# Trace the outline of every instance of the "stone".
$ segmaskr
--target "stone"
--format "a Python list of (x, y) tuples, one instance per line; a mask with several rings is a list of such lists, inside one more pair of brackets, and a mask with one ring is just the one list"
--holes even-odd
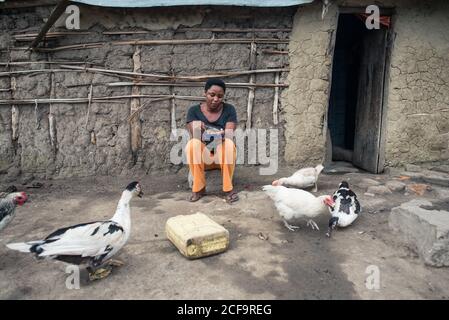
[(428, 172), (430, 173), (422, 175), (422, 180), (427, 183), (434, 184), (446, 187), (449, 187), (449, 174), (439, 173), (434, 173), (430, 171)]
[(391, 194), (392, 192), (388, 187), (384, 186), (372, 186), (368, 188), (367, 193), (378, 194), (384, 195), (387, 194)]
[(425, 200), (412, 200), (392, 209), (389, 219), (389, 226), (400, 234), (403, 239), (410, 247), (416, 251), (425, 264), (437, 267), (449, 266), (449, 210), (449, 203), (437, 204), (433, 204), (429, 201)]
[(380, 184), (380, 182), (373, 179), (367, 178), (363, 178), (357, 185), (361, 188), (368, 188), (372, 186), (379, 186)]
[(387, 182), (386, 185), (392, 192), (399, 192), (404, 190), (406, 186), (406, 184), (399, 181), (392, 180)]
[(412, 164), (406, 164), (405, 167), (406, 171), (413, 172), (421, 172), (422, 170), (423, 169), (419, 166)]
[(447, 173), (449, 174), (449, 165), (439, 165), (441, 166), (436, 166), (430, 169), (433, 171), (436, 171), (440, 172)]

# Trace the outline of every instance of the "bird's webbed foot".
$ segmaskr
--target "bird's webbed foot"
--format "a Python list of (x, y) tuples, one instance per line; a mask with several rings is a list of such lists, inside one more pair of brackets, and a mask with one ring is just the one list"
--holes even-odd
[(108, 265), (104, 265), (104, 266), (99, 267), (96, 269), (88, 268), (88, 270), (89, 280), (92, 281), (103, 279), (110, 275), (110, 274), (112, 271), (112, 266)]
[(115, 259), (110, 259), (104, 263), (110, 266), (116, 267), (120, 267), (126, 264), (123, 261)]

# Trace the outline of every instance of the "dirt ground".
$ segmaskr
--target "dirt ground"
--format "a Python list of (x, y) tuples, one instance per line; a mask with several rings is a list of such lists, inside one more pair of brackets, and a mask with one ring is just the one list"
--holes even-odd
[[(18, 209), (16, 217), (0, 235), (0, 299), (270, 299), (449, 299), (449, 274), (448, 269), (425, 266), (412, 249), (408, 248), (388, 227), (388, 218), (391, 208), (414, 198), (427, 198), (433, 201), (448, 193), (447, 188), (434, 186), (422, 196), (402, 191), (380, 196), (368, 196), (361, 180), (369, 177), (382, 183), (395, 179), (395, 174), (373, 175), (364, 173), (324, 174), (320, 176), (318, 194), (331, 194), (341, 180), (347, 180), (360, 199), (363, 211), (359, 219), (350, 227), (336, 231), (331, 239), (326, 238), (327, 215), (317, 219), (320, 231), (312, 230), (302, 222), (300, 231), (292, 232), (285, 228), (272, 202), (261, 190), (262, 185), (271, 183), (273, 176), (259, 176), (256, 168), (243, 167), (237, 169), (235, 177), (236, 189), (240, 195), (240, 201), (232, 205), (225, 203), (220, 192), (221, 183), (218, 171), (208, 173), (208, 195), (195, 203), (186, 202), (189, 192), (185, 171), (155, 176), (112, 178), (108, 177), (42, 181), (42, 188), (29, 188), (36, 180), (26, 184), (12, 183), (30, 194), (30, 201)], [(116, 257), (127, 263), (123, 266), (115, 269), (108, 278), (91, 283), (81, 283), (80, 289), (67, 289), (66, 264), (56, 261), (36, 261), (31, 255), (8, 250), (5, 243), (40, 239), (56, 229), (78, 223), (111, 218), (123, 188), (133, 180), (140, 180), (145, 195), (142, 199), (136, 198), (131, 201), (132, 231), (129, 241)], [(167, 219), (180, 214), (191, 214), (199, 211), (205, 213), (230, 231), (230, 248), (222, 254), (195, 260), (186, 260), (166, 238), (164, 228)], [(370, 289), (365, 285), (373, 266), (379, 270), (380, 288)], [(275, 177), (280, 177), (294, 172), (294, 168), (282, 168)]]

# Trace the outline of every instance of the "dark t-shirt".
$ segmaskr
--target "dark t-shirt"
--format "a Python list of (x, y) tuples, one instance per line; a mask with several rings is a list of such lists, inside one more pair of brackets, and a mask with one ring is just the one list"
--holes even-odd
[[(194, 105), (189, 108), (187, 115), (186, 123), (189, 123), (193, 121), (201, 121), (205, 123), (206, 129), (220, 130), (224, 130), (227, 122), (233, 122), (237, 124), (237, 116), (235, 108), (232, 104), (224, 103), (222, 113), (218, 119), (213, 122), (209, 122), (201, 110), (200, 104)], [(210, 135), (204, 131), (202, 139), (205, 143), (209, 149), (214, 149), (219, 142), (223, 136), (218, 134), (218, 137), (214, 135)]]
[(208, 126), (224, 130), (227, 122), (233, 122), (237, 124), (237, 116), (235, 108), (232, 104), (224, 103), (222, 113), (220, 117), (214, 122), (209, 122), (208, 120), (202, 112), (199, 104), (194, 105), (189, 108), (187, 115), (186, 123), (189, 123), (193, 121), (200, 121), (204, 122), (206, 126)]

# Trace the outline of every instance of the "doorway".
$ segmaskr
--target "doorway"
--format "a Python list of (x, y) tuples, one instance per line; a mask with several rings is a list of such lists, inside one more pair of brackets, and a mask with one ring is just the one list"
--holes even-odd
[(368, 29), (365, 24), (366, 17), (362, 14), (354, 13), (340, 13), (338, 22), (333, 60), (331, 92), (330, 96), (328, 114), (328, 125), (332, 147), (332, 160), (349, 162), (358, 167), (373, 173), (383, 172), (384, 162), (384, 94), (386, 87), (387, 66), (389, 62), (390, 32), (390, 17), (381, 16), (380, 29)]

